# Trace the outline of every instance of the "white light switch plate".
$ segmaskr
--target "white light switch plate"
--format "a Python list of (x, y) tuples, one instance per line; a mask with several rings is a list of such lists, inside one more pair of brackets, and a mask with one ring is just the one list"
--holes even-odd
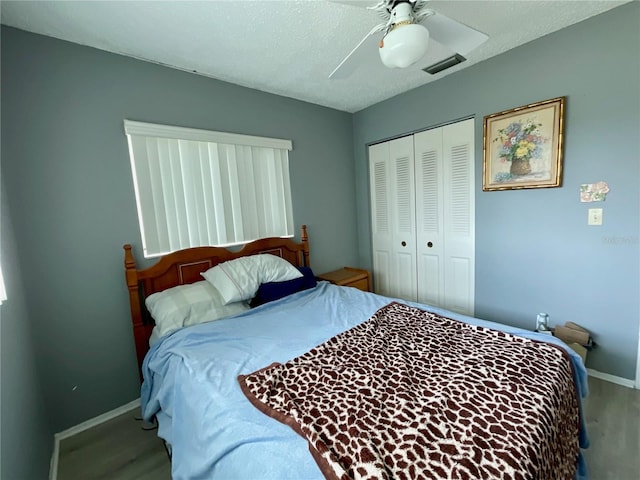
[(601, 208), (590, 208), (588, 211), (588, 225), (602, 225), (603, 209)]

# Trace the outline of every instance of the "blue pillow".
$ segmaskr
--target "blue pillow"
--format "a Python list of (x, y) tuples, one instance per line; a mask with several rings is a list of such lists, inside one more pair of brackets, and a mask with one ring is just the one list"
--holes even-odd
[(292, 280), (280, 282), (273, 282), (261, 284), (254, 298), (251, 300), (250, 305), (252, 308), (284, 297), (300, 291), (315, 287), (317, 282), (312, 271), (309, 267), (297, 267), (304, 276)]

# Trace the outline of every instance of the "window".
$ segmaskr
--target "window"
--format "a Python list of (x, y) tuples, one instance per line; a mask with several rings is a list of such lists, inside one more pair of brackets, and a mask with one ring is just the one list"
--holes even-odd
[(3, 302), (7, 300), (6, 290), (2, 273), (2, 271), (0, 268), (0, 304), (1, 306)]
[(292, 149), (291, 141), (144, 123), (125, 120), (140, 226), (145, 257), (158, 256), (172, 251), (196, 246), (241, 244), (260, 238), (293, 236), (293, 221), (288, 162), (288, 151)]

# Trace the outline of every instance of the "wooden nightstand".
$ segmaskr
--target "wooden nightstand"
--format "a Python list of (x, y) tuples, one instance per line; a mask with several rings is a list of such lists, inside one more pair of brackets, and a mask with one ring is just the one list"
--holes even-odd
[(348, 267), (344, 267), (344, 268), (330, 272), (325, 273), (315, 276), (319, 280), (325, 280), (337, 285), (354, 287), (364, 291), (370, 292), (370, 275), (367, 270)]

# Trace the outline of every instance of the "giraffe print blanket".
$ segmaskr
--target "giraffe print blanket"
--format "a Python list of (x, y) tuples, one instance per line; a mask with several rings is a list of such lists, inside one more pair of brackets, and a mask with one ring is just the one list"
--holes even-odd
[(556, 346), (453, 320), (398, 303), (392, 303), (377, 311), (370, 319), (284, 364), (273, 364), (252, 374), (238, 376), (241, 388), (250, 401), (264, 413), (290, 426), (308, 441), (310, 451), (327, 479), (574, 479), (578, 455), (579, 406), (570, 362), (565, 351)]

